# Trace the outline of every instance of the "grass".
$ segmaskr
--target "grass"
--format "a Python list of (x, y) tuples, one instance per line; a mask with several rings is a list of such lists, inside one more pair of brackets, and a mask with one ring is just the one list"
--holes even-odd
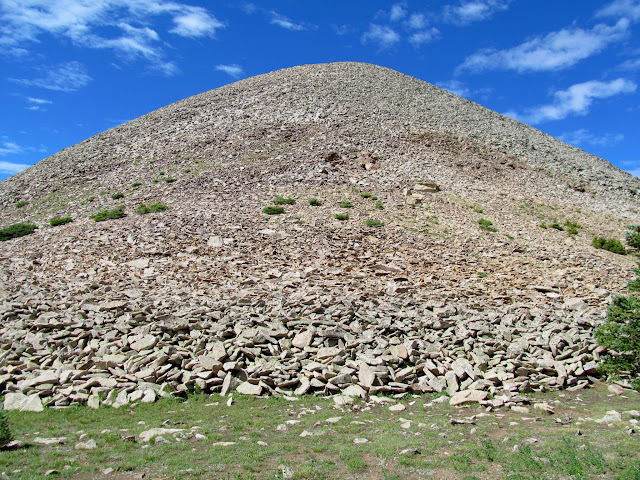
[(116, 193), (112, 195), (111, 194), (111, 198), (115, 200), (120, 199), (124, 197), (124, 194), (122, 193)]
[(365, 223), (367, 227), (374, 227), (372, 228), (383, 226), (384, 224), (382, 221), (374, 219), (367, 219)]
[(20, 201), (15, 204), (16, 208), (21, 208), (27, 205), (28, 205), (29, 202), (27, 201)]
[(132, 189), (133, 188), (136, 188), (142, 185), (142, 183), (140, 182), (135, 182), (131, 184)]
[(296, 203), (295, 199), (291, 198), (281, 197), (283, 196), (277, 196), (272, 202), (276, 205), (292, 205)]
[(52, 227), (54, 227), (62, 225), (69, 223), (73, 221), (71, 217), (61, 217), (63, 218), (57, 217), (53, 217), (55, 218), (51, 218), (49, 222)]
[(160, 203), (155, 203), (148, 205), (142, 204), (136, 208), (136, 213), (141, 214), (145, 214), (159, 212), (168, 210), (168, 206), (164, 204)]
[(628, 253), (620, 240), (613, 238), (606, 239), (605, 237), (595, 236), (591, 244), (594, 248), (606, 250), (616, 254), (625, 255)]
[(349, 201), (342, 201), (338, 203), (338, 206), (342, 208), (352, 208), (353, 206), (353, 204)]
[(348, 220), (349, 218), (349, 214), (347, 213), (335, 213), (334, 216), (337, 220), (344, 221)]
[(480, 227), (480, 229), (491, 232), (497, 232), (497, 228), (493, 226), (493, 222), (492, 221), (487, 219), (482, 218), (478, 220), (478, 223)]
[(1, 228), (0, 231), (0, 241), (6, 241), (11, 239), (20, 237), (28, 235), (34, 232), (37, 228), (36, 226), (30, 223), (17, 223)]
[(166, 178), (164, 181), (167, 183), (172, 183), (178, 180), (175, 178)]
[(273, 215), (284, 214), (285, 212), (284, 208), (280, 206), (268, 206), (263, 209), (263, 213), (264, 213), (268, 215)]
[(311, 206), (321, 206), (322, 204), (322, 203), (319, 199), (315, 198), (311, 198), (308, 200), (308, 204)]
[(384, 207), (381, 201), (377, 201), (379, 202), (376, 202), (375, 207), (377, 209), (384, 209)]
[[(62, 472), (56, 478), (99, 478), (101, 469), (112, 468), (116, 477), (171, 479), (209, 478), (214, 479), (283, 479), (283, 470), (296, 479), (328, 479), (361, 478), (418, 480), (422, 478), (577, 479), (604, 478), (637, 480), (640, 476), (640, 452), (637, 435), (628, 435), (624, 429), (628, 422), (605, 426), (593, 421), (612, 409), (622, 412), (637, 408), (640, 394), (631, 391), (627, 397), (609, 396), (605, 385), (598, 385), (594, 390), (526, 395), (554, 406), (556, 413), (550, 416), (534, 410), (529, 414), (513, 412), (505, 408), (491, 413), (475, 405), (459, 408), (433, 402), (434, 395), (408, 395), (400, 400), (407, 408), (401, 413), (390, 412), (387, 405), (359, 401), (356, 408), (336, 409), (332, 400), (319, 397), (301, 397), (296, 403), (277, 398), (255, 398), (234, 394), (234, 403), (228, 407), (226, 398), (215, 395), (194, 394), (182, 399), (163, 399), (154, 404), (139, 404), (118, 409), (75, 407), (64, 410), (46, 410), (42, 413), (6, 412), (14, 438), (22, 442), (24, 447), (0, 451), (0, 471), (11, 472), (11, 479), (40, 479), (50, 468)], [(184, 429), (179, 435), (163, 435), (168, 443), (143, 443), (138, 436), (143, 431), (158, 427)], [(98, 449), (78, 452), (74, 448), (82, 433), (96, 441)], [(66, 437), (65, 444), (43, 445), (32, 442), (35, 437)], [(564, 425), (554, 422), (566, 414), (572, 415), (571, 423)], [(452, 425), (451, 418), (473, 422)], [(369, 442), (355, 445), (354, 438), (366, 438)], [(229, 446), (219, 446), (217, 442), (235, 442)], [(400, 427), (405, 420), (410, 420), (409, 428)], [(341, 417), (336, 423), (326, 422), (333, 417)], [(197, 440), (196, 433), (206, 438)]]
[(124, 204), (111, 210), (104, 210), (90, 216), (93, 219), (97, 222), (104, 221), (112, 219), (117, 219), (125, 217), (126, 215), (124, 212)]

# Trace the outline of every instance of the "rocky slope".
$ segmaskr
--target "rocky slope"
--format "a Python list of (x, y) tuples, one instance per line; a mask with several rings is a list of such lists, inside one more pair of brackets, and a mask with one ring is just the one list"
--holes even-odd
[[(604, 317), (611, 295), (623, 291), (634, 259), (591, 248), (593, 235), (622, 238), (626, 224), (638, 223), (640, 181), (602, 160), (419, 80), (373, 65), (341, 63), (297, 67), (255, 77), (178, 102), (69, 148), (0, 183), (0, 225), (29, 220), (40, 226), (34, 234), (0, 243), (0, 387), (14, 401), (61, 406), (84, 401), (121, 404), (192, 389), (259, 394), (350, 393), (469, 390), (493, 393), (492, 406), (515, 400), (531, 389), (583, 388), (593, 381), (599, 352), (591, 331)], [(96, 223), (88, 215), (124, 204), (127, 217)], [(282, 215), (266, 215), (261, 211), (278, 195), (295, 199)], [(169, 211), (138, 215), (135, 207), (156, 202), (167, 204)], [(74, 222), (54, 228), (46, 223), (52, 216), (71, 216)], [(491, 220), (494, 232), (479, 229), (478, 219)], [(382, 226), (367, 226), (366, 220), (378, 220)], [(309, 198), (319, 199), (322, 205), (310, 206)]]

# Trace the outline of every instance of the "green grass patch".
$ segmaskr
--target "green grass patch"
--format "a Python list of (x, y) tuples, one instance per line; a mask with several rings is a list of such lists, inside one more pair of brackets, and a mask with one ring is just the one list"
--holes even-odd
[(54, 227), (62, 225), (69, 223), (73, 221), (71, 217), (53, 217), (55, 218), (51, 218), (49, 222), (52, 227)]
[(375, 208), (378, 209), (384, 209), (383, 203), (381, 201), (377, 201), (375, 205)]
[(11, 239), (20, 237), (28, 235), (34, 232), (37, 228), (36, 226), (30, 223), (17, 223), (1, 228), (0, 231), (0, 241), (6, 241)]
[(365, 223), (367, 227), (374, 227), (372, 228), (383, 226), (384, 224), (382, 221), (374, 219), (367, 219)]
[(315, 198), (311, 198), (308, 200), (308, 204), (311, 206), (321, 206), (322, 204), (322, 203), (319, 199)]
[(281, 196), (277, 196), (272, 202), (276, 205), (292, 205), (296, 203), (295, 199)]
[(353, 204), (349, 201), (342, 201), (338, 203), (338, 206), (342, 208), (352, 208), (353, 206)]
[(480, 227), (480, 229), (490, 232), (497, 232), (497, 228), (494, 226), (492, 221), (487, 219), (482, 218), (477, 221)]
[(136, 188), (142, 185), (142, 183), (140, 182), (135, 182), (131, 184), (132, 189), (133, 188)]
[(167, 183), (172, 183), (178, 180), (175, 178), (166, 178), (164, 181)]
[(605, 237), (595, 236), (591, 244), (594, 248), (606, 250), (617, 254), (624, 255), (628, 254), (625, 248), (622, 244), (620, 240), (613, 238), (606, 239)]
[(262, 209), (263, 213), (267, 214), (268, 215), (273, 215), (284, 214), (285, 212), (284, 208), (281, 206), (268, 206)]
[(124, 198), (124, 194), (122, 193), (116, 193), (111, 195), (111, 198), (115, 200), (119, 199)]
[(360, 196), (363, 198), (371, 198), (373, 194), (367, 193), (362, 192), (361, 194), (360, 192)]
[(348, 220), (349, 218), (349, 214), (347, 213), (335, 213), (334, 216), (337, 220), (344, 221)]
[(16, 208), (21, 208), (29, 204), (29, 202), (27, 201), (20, 201), (15, 204)]
[(160, 203), (156, 203), (148, 205), (143, 204), (139, 205), (136, 209), (136, 213), (141, 214), (145, 214), (165, 211), (168, 210), (168, 206), (164, 204)]
[(97, 222), (109, 220), (113, 219), (117, 219), (125, 217), (126, 215), (124, 211), (124, 204), (111, 210), (104, 210), (90, 216), (93, 219)]

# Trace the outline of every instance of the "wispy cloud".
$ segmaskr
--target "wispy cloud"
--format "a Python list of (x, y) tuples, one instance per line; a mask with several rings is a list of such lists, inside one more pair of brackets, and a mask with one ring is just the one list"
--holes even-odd
[(616, 134), (608, 133), (600, 135), (596, 135), (590, 132), (586, 129), (580, 129), (570, 132), (565, 132), (557, 137), (559, 140), (577, 147), (589, 145), (591, 146), (606, 147), (613, 146), (624, 140), (624, 135), (620, 133)]
[[(26, 164), (9, 162), (5, 161), (0, 161), (0, 174), (5, 175), (13, 175), (31, 166)], [(0, 152), (3, 150), (0, 148)]]
[(458, 25), (466, 25), (474, 22), (486, 20), (497, 12), (508, 9), (511, 0), (474, 0), (470, 1), (463, 1), (456, 5), (448, 5), (443, 8), (443, 17), (446, 22)]
[(17, 144), (13, 142), (10, 142), (6, 141), (1, 144), (0, 145), (0, 156), (3, 156), (9, 154), (13, 154), (22, 152), (23, 149)]
[(619, 78), (608, 82), (604, 82), (595, 80), (573, 85), (566, 90), (555, 92), (551, 103), (527, 109), (523, 114), (512, 111), (504, 113), (505, 115), (526, 123), (535, 124), (552, 120), (560, 120), (572, 115), (586, 115), (594, 100), (608, 98), (620, 94), (633, 92), (638, 88), (635, 83), (627, 79)]
[(391, 21), (397, 21), (405, 17), (407, 14), (406, 4), (404, 3), (397, 3), (392, 6), (390, 12), (389, 16)]
[(494, 70), (514, 70), (520, 73), (534, 71), (546, 71), (563, 69), (574, 65), (584, 59), (601, 51), (611, 43), (622, 39), (627, 35), (629, 28), (629, 20), (621, 19), (614, 25), (598, 24), (590, 30), (586, 30), (578, 28), (569, 28), (550, 33), (543, 37), (537, 37), (513, 48), (505, 50), (499, 50), (489, 49), (480, 51), (466, 58), (464, 62), (458, 67), (458, 71), (465, 70), (475, 71)]
[(34, 86), (51, 90), (68, 92), (78, 90), (87, 85), (92, 79), (88, 74), (84, 65), (77, 61), (73, 61), (57, 65), (48, 69), (40, 68), (42, 76), (32, 79), (10, 79), (21, 84), (29, 86)]
[(243, 76), (244, 72), (243, 68), (239, 65), (235, 64), (231, 64), (227, 65), (222, 64), (215, 67), (216, 71), (221, 71), (234, 78), (239, 78)]
[(276, 12), (270, 11), (272, 17), (270, 23), (278, 26), (288, 30), (297, 31), (301, 31), (308, 29), (302, 24), (293, 22), (287, 17)]
[(388, 26), (384, 26), (375, 24), (370, 24), (368, 31), (363, 34), (362, 39), (362, 43), (372, 43), (377, 44), (380, 49), (383, 50), (388, 49), (400, 41), (400, 35), (395, 30)]
[(440, 32), (437, 28), (433, 27), (428, 29), (417, 32), (410, 35), (409, 40), (412, 44), (416, 47), (429, 42), (440, 36)]
[(77, 47), (111, 49), (131, 59), (142, 58), (152, 63), (154, 69), (166, 72), (176, 71), (165, 58), (166, 40), (162, 40), (159, 33), (151, 27), (154, 17), (170, 17), (175, 26), (168, 32), (187, 38), (213, 36), (218, 29), (224, 28), (224, 24), (203, 8), (168, 0), (15, 0), (3, 0), (0, 4), (0, 46), (3, 51), (17, 55), (25, 55), (32, 44), (40, 42), (44, 34), (69, 40)]
[(634, 21), (640, 20), (640, 0), (615, 0), (598, 11), (596, 15), (600, 17), (606, 17), (610, 16), (627, 18)]

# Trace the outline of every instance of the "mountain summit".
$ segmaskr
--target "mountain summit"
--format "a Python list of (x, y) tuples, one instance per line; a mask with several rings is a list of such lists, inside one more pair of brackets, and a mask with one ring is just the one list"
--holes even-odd
[[(622, 239), (626, 225), (640, 223), (640, 180), (602, 160), (527, 126), (417, 79), (377, 66), (352, 62), (295, 67), (254, 77), (177, 102), (61, 151), (0, 184), (0, 226), (29, 221), (38, 227), (34, 234), (0, 242), (1, 385), (6, 392), (38, 393), (44, 404), (61, 406), (106, 396), (109, 404), (195, 389), (253, 394), (345, 393), (351, 395), (412, 391), (478, 391), (473, 398), (500, 403), (532, 389), (583, 388), (593, 380), (598, 356), (591, 329), (602, 321), (611, 295), (623, 291), (633, 259), (591, 247), (593, 236)], [(53, 217), (73, 220), (61, 226), (49, 226)], [(121, 212), (101, 222), (98, 212)]]

